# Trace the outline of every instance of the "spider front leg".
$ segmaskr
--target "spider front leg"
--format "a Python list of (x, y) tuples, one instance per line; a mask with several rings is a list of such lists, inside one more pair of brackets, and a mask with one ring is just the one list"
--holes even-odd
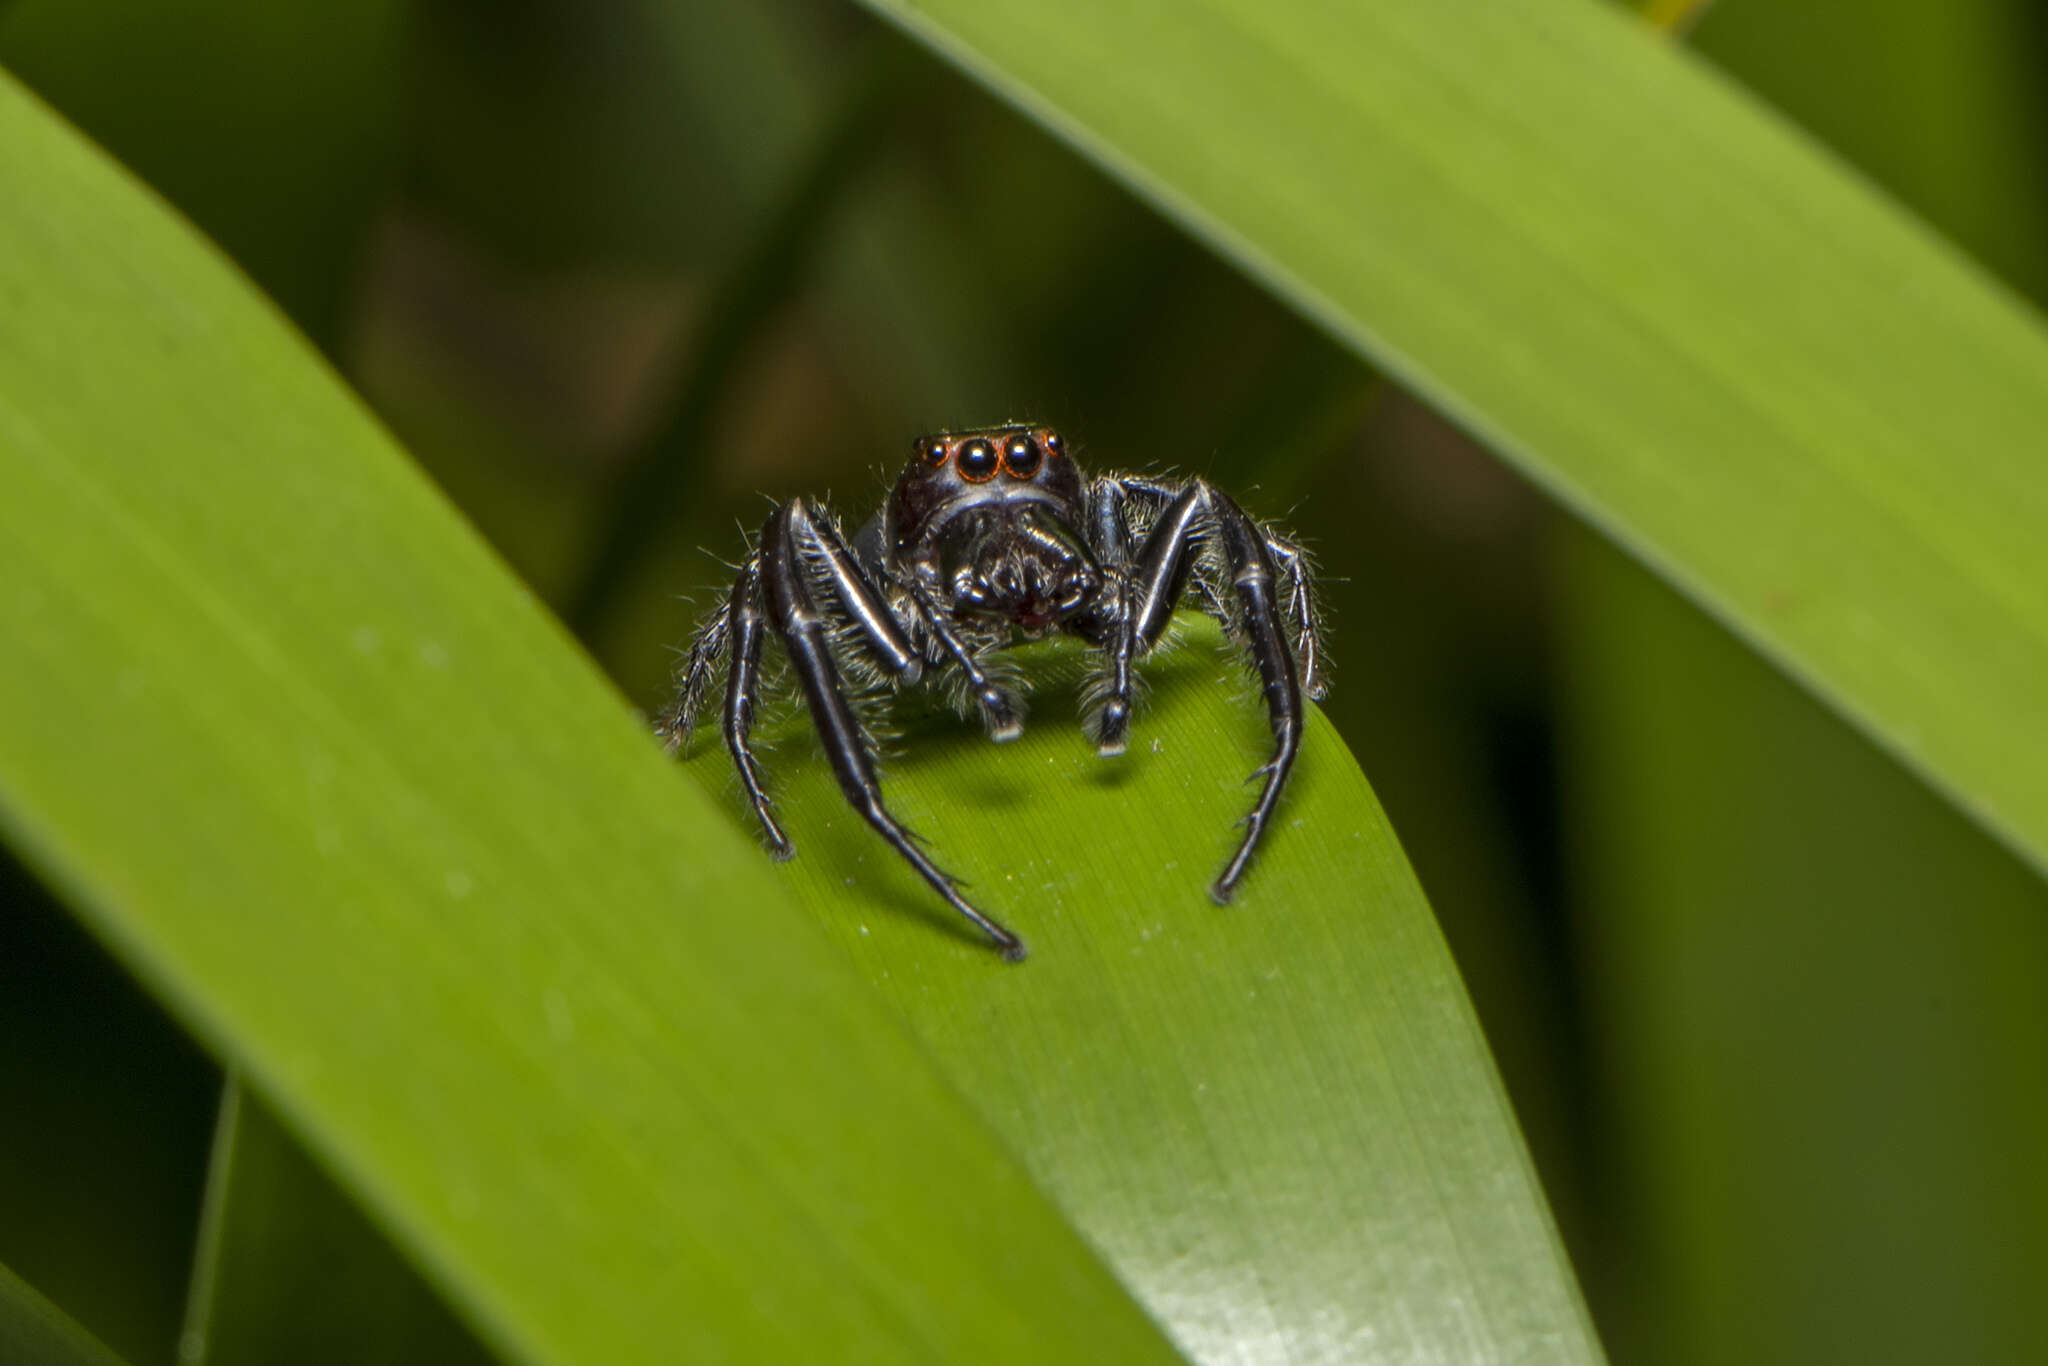
[(1133, 660), (1137, 652), (1131, 599), (1129, 534), (1124, 513), (1125, 491), (1114, 477), (1096, 481), (1090, 496), (1090, 543), (1102, 579), (1094, 609), (1077, 625), (1078, 634), (1102, 651), (1099, 669), (1087, 696), (1093, 712), (1092, 728), (1100, 757), (1114, 757), (1125, 752), (1135, 686)]
[[(763, 531), (760, 556), (767, 612), (784, 644), (828, 760), (849, 804), (957, 911), (982, 930), (1011, 962), (1024, 958), (1026, 947), (1017, 936), (976, 909), (961, 896), (953, 880), (915, 844), (911, 835), (886, 809), (873, 759), (850, 702), (845, 696), (831, 647), (829, 627), (812, 594), (802, 556), (805, 548), (824, 555), (837, 590), (843, 583), (829, 566), (835, 537), (823, 536), (800, 498), (774, 512)], [(850, 554), (845, 558), (854, 581), (868, 590), (879, 616), (859, 621), (860, 629), (903, 640), (902, 630), (867, 584)], [(860, 617), (860, 598), (841, 598), (841, 607)]]
[(923, 613), (927, 630), (961, 672), (968, 695), (974, 699), (989, 739), (999, 743), (1012, 741), (1022, 736), (1025, 706), (1017, 691), (990, 675), (972, 649), (948, 621), (946, 611), (938, 603), (927, 585), (914, 582), (911, 593), (918, 610)]
[[(1306, 698), (1321, 701), (1327, 694), (1322, 625), (1316, 597), (1312, 556), (1301, 546), (1269, 525), (1255, 523), (1272, 561), (1285, 577), (1286, 616), (1301, 689)], [(1146, 476), (1123, 475), (1106, 478), (1100, 484), (1113, 487), (1156, 518), (1172, 506), (1186, 487), (1182, 483)], [(1211, 584), (1197, 579), (1197, 586), (1204, 595), (1204, 609), (1229, 624), (1228, 605), (1215, 599)]]
[(1198, 478), (1183, 488), (1155, 521), (1140, 552), (1133, 576), (1134, 599), (1128, 609), (1136, 648), (1141, 655), (1155, 646), (1163, 635), (1200, 554), (1212, 543), (1222, 562), (1236, 610), (1230, 633), (1251, 655), (1260, 678), (1276, 748), (1269, 762), (1250, 776), (1266, 778), (1263, 789), (1244, 822), (1246, 835), (1210, 890), (1217, 903), (1228, 903), (1266, 828), (1298, 754), (1304, 722), (1304, 703), (1296, 656), (1286, 637), (1276, 591), (1278, 577), (1268, 536), (1235, 501)]

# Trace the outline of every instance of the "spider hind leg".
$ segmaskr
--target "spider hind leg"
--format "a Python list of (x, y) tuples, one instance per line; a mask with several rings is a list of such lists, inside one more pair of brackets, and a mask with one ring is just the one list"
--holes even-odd
[[(1228, 903), (1245, 872), (1272, 817), (1298, 753), (1306, 715), (1297, 649), (1287, 638), (1271, 539), (1232, 498), (1197, 478), (1182, 488), (1152, 523), (1132, 574), (1135, 598), (1128, 610), (1135, 649), (1141, 655), (1155, 646), (1167, 630), (1175, 605), (1188, 587), (1197, 556), (1212, 552), (1220, 558), (1222, 573), (1211, 608), (1221, 615), (1232, 638), (1249, 654), (1259, 678), (1275, 746), (1270, 760), (1250, 776), (1265, 782), (1251, 811), (1243, 818), (1244, 836), (1209, 891), (1218, 904)], [(1289, 566), (1297, 584), (1306, 603), (1306, 570)], [(1313, 619), (1306, 620), (1303, 631), (1313, 631)]]
[(699, 625), (677, 680), (676, 694), (656, 722), (656, 732), (670, 754), (685, 753), (696, 728), (698, 713), (716, 666), (729, 644), (732, 607), (729, 595)]
[[(795, 848), (774, 818), (760, 765), (749, 741), (757, 713), (761, 682), (761, 660), (765, 633), (759, 555), (746, 560), (732, 590), (725, 613), (726, 627), (730, 634), (730, 655), (722, 720), (723, 735), (746, 794), (769, 842), (771, 853), (779, 862), (794, 857)], [(685, 717), (694, 713), (694, 702), (684, 701)]]

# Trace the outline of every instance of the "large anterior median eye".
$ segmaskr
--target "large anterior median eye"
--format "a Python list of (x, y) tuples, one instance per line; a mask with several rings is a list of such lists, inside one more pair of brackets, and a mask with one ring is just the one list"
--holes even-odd
[(1016, 433), (1005, 439), (1003, 454), (1005, 467), (1013, 478), (1028, 479), (1034, 476), (1042, 465), (1042, 455), (1037, 442), (1027, 433)]
[(956, 458), (956, 466), (962, 478), (975, 483), (985, 482), (995, 475), (999, 464), (998, 455), (993, 445), (986, 439), (976, 438), (961, 445)]

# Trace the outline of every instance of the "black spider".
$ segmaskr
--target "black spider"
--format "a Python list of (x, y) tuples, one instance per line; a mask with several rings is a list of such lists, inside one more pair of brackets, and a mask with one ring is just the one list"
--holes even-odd
[(1276, 745), (1241, 842), (1210, 891), (1218, 904), (1228, 901), (1262, 836), (1295, 760), (1304, 723), (1302, 698), (1324, 696), (1322, 649), (1310, 567), (1303, 550), (1203, 480), (1113, 474), (1089, 479), (1078, 469), (1057, 433), (1043, 426), (1009, 425), (921, 438), (882, 510), (848, 542), (828, 510), (799, 497), (769, 516), (726, 601), (701, 625), (660, 728), (672, 751), (687, 742), (717, 661), (729, 651), (722, 729), (743, 785), (778, 860), (795, 852), (772, 813), (749, 738), (758, 705), (763, 644), (771, 630), (781, 641), (846, 799), (951, 906), (979, 926), (1012, 962), (1026, 955), (1022, 940), (972, 906), (884, 806), (871, 739), (844, 682), (902, 687), (940, 676), (954, 681), (961, 710), (977, 709), (992, 740), (1021, 735), (1024, 708), (1014, 679), (992, 658), (1021, 634), (1032, 639), (1058, 628), (1097, 647), (1097, 675), (1090, 689), (1091, 726), (1101, 755), (1123, 752), (1133, 703), (1133, 661), (1158, 645), (1189, 582), (1257, 668)]

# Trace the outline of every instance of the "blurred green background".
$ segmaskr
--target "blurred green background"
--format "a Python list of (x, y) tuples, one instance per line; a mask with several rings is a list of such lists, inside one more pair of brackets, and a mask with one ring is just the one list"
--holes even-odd
[[(1420, 873), (1481, 1013), (1609, 1350), (1617, 1361), (2048, 1361), (2048, 888), (1902, 770), (1399, 387), (1380, 378), (1018, 115), (841, 0), (364, 0), (273, 6), (243, 0), (0, 0), (0, 60), (218, 240), (319, 345), (535, 591), (556, 606), (637, 703), (659, 706), (676, 646), (766, 497), (825, 491), (856, 515), (876, 500), (904, 442), (921, 430), (1031, 416), (1061, 424), (1093, 465), (1205, 473), (1321, 548), (1339, 668), (1328, 710), (1367, 769)], [(175, 1359), (221, 1076), (12, 863), (0, 879), (0, 1259), (133, 1363)], [(1725, 0), (1700, 12), (1687, 40), (2036, 302), (2048, 291), (2048, 15), (2025, 0)], [(457, 1357), (461, 1332), (413, 1285), (379, 1272), (371, 1233), (249, 1105), (241, 1118), (245, 1179), (274, 1179), (347, 1276), (306, 1273), (307, 1291), (410, 1322), (417, 1360)], [(283, 1360), (279, 1325), (217, 1334), (214, 1360)], [(361, 1359), (333, 1333), (288, 1359)]]

